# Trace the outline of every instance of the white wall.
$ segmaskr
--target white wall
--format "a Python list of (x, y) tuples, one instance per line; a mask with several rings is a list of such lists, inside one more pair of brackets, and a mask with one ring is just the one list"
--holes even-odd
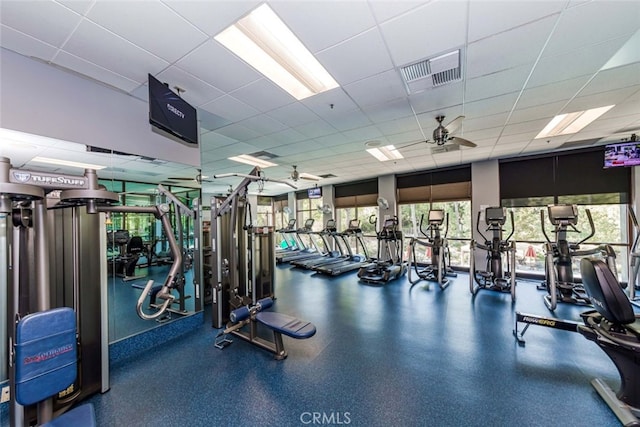
[(389, 208), (385, 209), (379, 208), (378, 224), (382, 224), (385, 218), (393, 217), (397, 215), (396, 190), (396, 182), (395, 175), (390, 175), (380, 176), (378, 179), (378, 196), (387, 200), (389, 204)]
[[(482, 239), (476, 229), (477, 214), (485, 207), (494, 206), (500, 206), (499, 181), (499, 164), (498, 160), (489, 160), (486, 161), (471, 163), (472, 196), (471, 205), (472, 237), (476, 240)], [(475, 259), (476, 265), (483, 265), (486, 253), (477, 250)]]
[(53, 138), (166, 160), (197, 167), (201, 164), (199, 147), (185, 145), (153, 132), (148, 121), (148, 103), (117, 90), (52, 66), (25, 57), (0, 47), (0, 127)]

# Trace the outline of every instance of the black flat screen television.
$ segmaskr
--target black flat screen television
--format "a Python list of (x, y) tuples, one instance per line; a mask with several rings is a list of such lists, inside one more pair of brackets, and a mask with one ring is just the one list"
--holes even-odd
[(149, 97), (149, 120), (150, 124), (190, 144), (198, 145), (198, 140), (199, 128), (197, 120), (197, 109), (189, 104), (167, 86), (150, 74), (148, 75)]
[(308, 191), (308, 198), (311, 199), (315, 199), (320, 198), (322, 197), (322, 193), (321, 188), (317, 187), (313, 187), (315, 188), (309, 188)]
[(604, 168), (620, 167), (635, 166), (640, 165), (640, 142), (622, 142), (620, 143), (610, 144), (605, 146), (604, 155)]

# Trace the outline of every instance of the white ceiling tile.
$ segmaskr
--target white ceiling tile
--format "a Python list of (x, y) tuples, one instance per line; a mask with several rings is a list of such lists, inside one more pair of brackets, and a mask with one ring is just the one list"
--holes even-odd
[(559, 113), (566, 103), (564, 100), (559, 102), (553, 102), (532, 107), (526, 108), (518, 108), (514, 110), (509, 118), (509, 124), (531, 121), (537, 118), (547, 118), (549, 120)]
[(415, 61), (448, 52), (464, 44), (467, 24), (467, 13), (468, 3), (455, 1), (431, 2), (379, 25), (394, 62), (398, 67)]
[(168, 66), (167, 62), (153, 55), (89, 21), (84, 20), (78, 27), (71, 38), (64, 44), (64, 51), (118, 74), (140, 83), (146, 82), (148, 73), (155, 74)]
[(542, 57), (533, 71), (529, 84), (533, 86), (543, 85), (561, 80), (566, 80), (586, 75), (590, 76), (596, 73), (605, 64), (609, 57), (615, 53), (623, 43), (623, 39), (619, 38), (583, 48), (573, 50), (562, 55)]
[(61, 51), (53, 62), (58, 65), (75, 71), (92, 78), (110, 85), (126, 92), (129, 92), (138, 87), (139, 83), (128, 78), (108, 70), (63, 51)]
[(401, 1), (387, 0), (378, 0), (374, 1), (370, 1), (370, 6), (378, 23), (381, 23), (402, 14), (406, 13), (411, 10), (424, 5), (424, 1), (415, 1), (405, 0)]
[[(356, 81), (373, 76), (392, 69), (393, 65), (378, 29), (373, 28), (346, 41), (319, 52), (316, 56), (338, 83), (343, 86)], [(359, 65), (366, 63), (366, 67)]]
[(485, 116), (476, 117), (466, 116), (462, 124), (462, 131), (467, 132), (471, 132), (479, 130), (492, 128), (504, 126), (510, 114), (506, 112), (502, 112), (497, 114)]
[(7, 26), (1, 24), (0, 29), (0, 39), (2, 42), (2, 47), (28, 57), (33, 57), (41, 59), (45, 61), (50, 61), (55, 55), (58, 50), (57, 48), (40, 40)]
[(301, 101), (300, 102), (321, 117), (321, 118), (334, 117), (339, 114), (357, 109), (358, 107), (353, 101), (342, 89), (338, 88), (312, 96)]
[(207, 40), (207, 35), (202, 32), (161, 2), (137, 1), (121, 2), (121, 7), (115, 7), (111, 2), (97, 1), (85, 17), (115, 33), (134, 44), (171, 63), (176, 61), (197, 46)]
[[(542, 49), (549, 33), (552, 29), (556, 18), (550, 17), (469, 44), (466, 54), (466, 69), (465, 74), (468, 79), (515, 67), (521, 65), (534, 63)], [(526, 49), (521, 43), (513, 42), (517, 40), (526, 40)]]
[(504, 70), (479, 77), (467, 79), (465, 90), (465, 101), (474, 101), (499, 95), (522, 90), (525, 82), (531, 70), (532, 64), (527, 64), (520, 66)]
[(470, 20), (468, 37), (471, 42), (517, 27), (523, 26), (546, 16), (557, 14), (565, 7), (567, 1), (540, 1), (532, 0), (506, 1), (481, 1), (470, 2), (469, 12)]
[(82, 18), (79, 14), (58, 3), (50, 1), (2, 1), (0, 4), (0, 12), (1, 20), (3, 24), (56, 47), (60, 47), (78, 25)]
[[(415, 94), (410, 94), (409, 99), (410, 103), (416, 113), (418, 114), (437, 111), (445, 113), (445, 109), (463, 104), (464, 98), (464, 82), (460, 81), (434, 88)], [(447, 112), (446, 114), (452, 115)]]
[[(170, 66), (155, 76), (159, 80), (168, 84), (171, 89), (176, 92), (175, 85), (185, 90), (181, 95), (189, 103), (197, 107), (220, 97), (224, 95), (224, 93), (211, 85), (175, 66)], [(145, 99), (149, 97), (147, 95)]]
[(608, 40), (632, 34), (640, 27), (640, 1), (593, 1), (567, 10), (561, 16), (559, 25), (554, 32), (544, 53), (545, 56), (553, 56), (571, 51), (586, 46), (599, 43), (603, 40)]
[(338, 132), (336, 128), (333, 127), (328, 123), (324, 120), (319, 119), (311, 122), (305, 123), (299, 126), (297, 126), (293, 129), (310, 138), (323, 136), (333, 134)]
[(235, 122), (251, 117), (260, 113), (256, 109), (228, 95), (226, 95), (200, 106), (203, 109), (219, 116)]
[(562, 112), (569, 112), (580, 111), (592, 108), (610, 105), (614, 105), (625, 100), (629, 95), (628, 91), (625, 87), (621, 89), (613, 90), (574, 98), (565, 108)]
[(547, 124), (550, 121), (545, 118), (543, 119), (516, 123), (507, 125), (503, 128), (502, 135), (506, 135), (521, 134), (529, 132), (532, 132), (534, 136), (538, 134)]
[(292, 1), (288, 2), (270, 2), (271, 6), (276, 13), (311, 52), (315, 54), (329, 47), (351, 38), (371, 28), (376, 24), (367, 2), (361, 1), (338, 1), (329, 3), (325, 1), (312, 0), (303, 2)]
[(378, 105), (382, 103), (399, 99), (405, 99), (407, 94), (405, 86), (401, 79), (398, 70), (392, 70), (376, 75), (372, 76), (345, 86), (344, 89), (353, 100), (361, 106)]
[(245, 0), (241, 1), (196, 1), (174, 0), (163, 0), (164, 3), (210, 36), (214, 36), (262, 3), (262, 1)]
[(266, 78), (262, 78), (231, 92), (231, 95), (237, 99), (251, 105), (260, 111), (265, 112), (291, 104), (297, 101), (292, 96)]
[(295, 102), (272, 110), (267, 113), (269, 116), (291, 127), (295, 127), (300, 125), (318, 120), (320, 118), (304, 105), (298, 102)]
[[(615, 89), (636, 86), (640, 84), (640, 62), (639, 62), (615, 68), (600, 71), (579, 94), (581, 96), (604, 92)], [(638, 50), (640, 51), (640, 46), (638, 46)]]
[(567, 102), (577, 94), (588, 81), (591, 76), (582, 76), (573, 79), (557, 81), (544, 85), (534, 86), (530, 85), (523, 92), (517, 104), (517, 108), (527, 108), (558, 101), (563, 101)]
[(379, 123), (391, 121), (407, 117), (413, 118), (413, 112), (409, 103), (406, 99), (397, 99), (399, 100), (389, 102), (382, 104), (364, 108), (361, 109), (373, 123), (379, 124)]
[[(251, 140), (253, 140), (261, 135), (261, 134), (245, 127), (237, 124), (232, 124), (216, 130), (215, 132), (228, 137), (236, 140), (245, 142)], [(251, 151), (257, 151), (256, 149)]]
[(199, 46), (175, 64), (179, 67), (193, 75), (209, 83), (223, 92), (230, 92), (261, 78), (263, 76), (250, 66), (226, 49), (213, 39)]
[(252, 130), (260, 135), (268, 135), (277, 132), (282, 131), (287, 128), (285, 125), (266, 115), (258, 115), (243, 120), (236, 123)]
[(372, 123), (365, 114), (358, 110), (353, 110), (348, 112), (331, 114), (326, 116), (325, 119), (330, 125), (340, 131), (345, 131), (362, 127), (371, 125)]
[(480, 101), (477, 101), (466, 103), (464, 107), (464, 115), (470, 118), (494, 115), (495, 114), (511, 111), (514, 104), (518, 97), (518, 93), (505, 94), (490, 98), (486, 98)]
[(81, 15), (85, 15), (88, 10), (95, 4), (95, 0), (56, 0), (57, 2), (74, 11)]

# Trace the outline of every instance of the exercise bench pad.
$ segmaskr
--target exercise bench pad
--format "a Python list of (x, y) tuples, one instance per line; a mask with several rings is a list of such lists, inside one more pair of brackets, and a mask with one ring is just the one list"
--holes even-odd
[(60, 308), (42, 312), (34, 313), (24, 317), (17, 325), (15, 349), (16, 367), (16, 401), (23, 405), (29, 405), (45, 399), (59, 392), (75, 381), (77, 372), (76, 364), (77, 360), (76, 347), (76, 322), (74, 310), (67, 308)]
[(301, 320), (285, 314), (273, 312), (259, 312), (256, 316), (256, 320), (275, 331), (296, 339), (304, 339), (312, 337), (316, 332), (315, 326), (309, 322)]

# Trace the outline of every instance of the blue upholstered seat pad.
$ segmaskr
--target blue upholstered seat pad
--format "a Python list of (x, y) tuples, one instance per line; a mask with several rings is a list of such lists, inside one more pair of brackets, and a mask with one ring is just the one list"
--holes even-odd
[(285, 314), (273, 312), (258, 312), (256, 318), (259, 322), (272, 329), (285, 335), (298, 339), (302, 339), (311, 337), (316, 333), (316, 329), (314, 325), (309, 322), (301, 320)]
[(15, 349), (16, 353), (16, 401), (23, 405), (29, 405), (45, 399), (64, 389), (74, 382), (77, 374), (76, 333), (76, 322), (74, 310), (67, 308), (60, 308), (42, 312), (34, 313), (24, 317), (17, 325)]
[(88, 403), (76, 407), (51, 421), (41, 426), (44, 427), (88, 427), (95, 426), (96, 422), (94, 408), (92, 404)]

